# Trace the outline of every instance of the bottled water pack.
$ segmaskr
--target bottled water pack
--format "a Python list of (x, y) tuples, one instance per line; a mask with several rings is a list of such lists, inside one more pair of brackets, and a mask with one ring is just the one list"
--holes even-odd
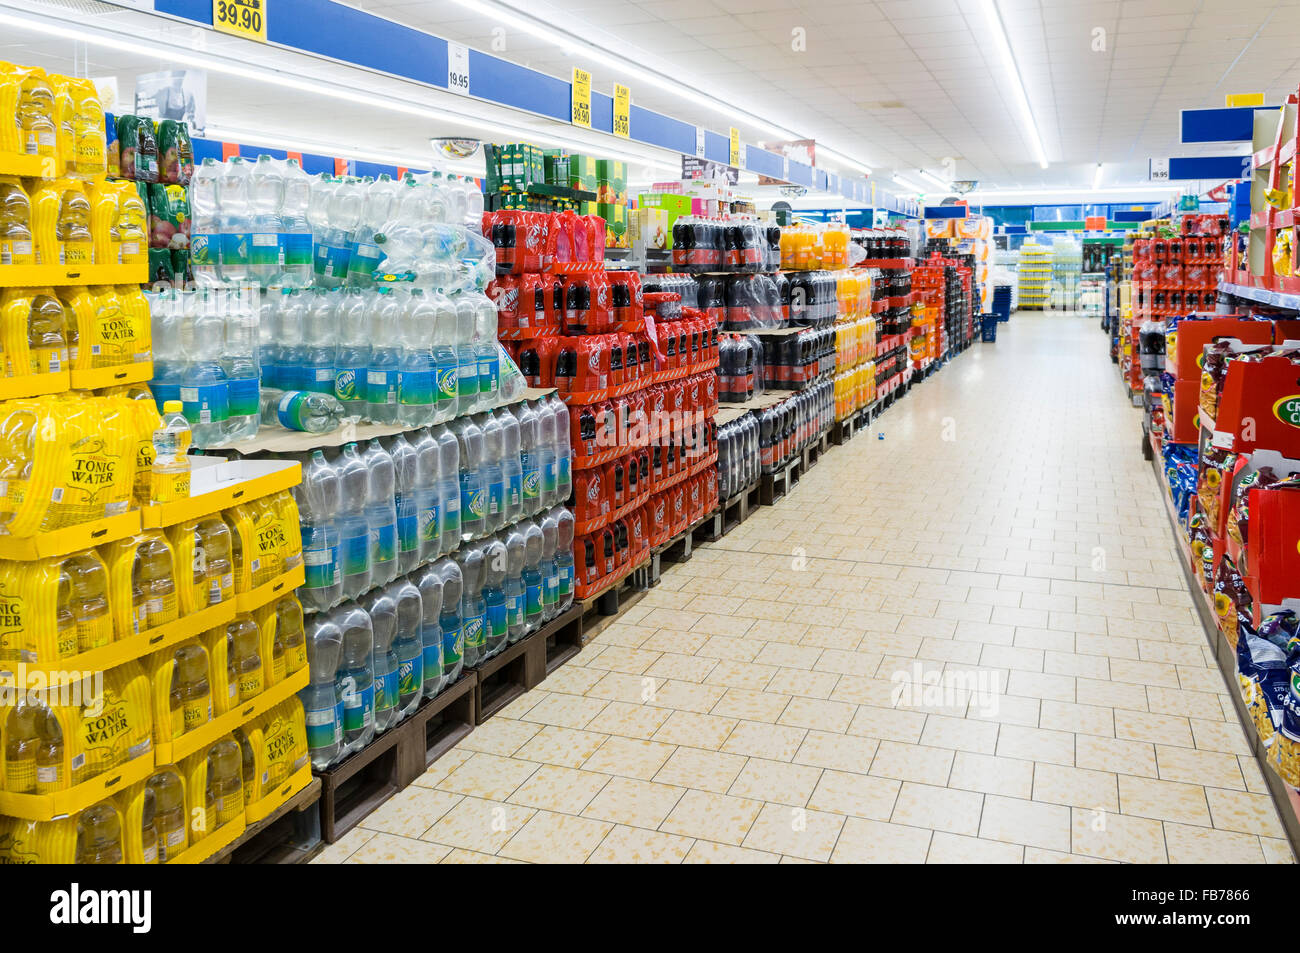
[(299, 693), (306, 715), (308, 745), (313, 766), (320, 770), (343, 759), (415, 712), (422, 699), (434, 697), (458, 678), (465, 667), (474, 668), (568, 609), (573, 603), (573, 514), (563, 506), (550, 508), (413, 571), (365, 593), (362, 598), (310, 616), (306, 624), (306, 644), (311, 683)]
[[(571, 491), (571, 453), (567, 409), (555, 395), (535, 402), (527, 401), (359, 445), (349, 443), (331, 456), (319, 450), (301, 458), (303, 481), (293, 490), (301, 523), (306, 582), (298, 594), (305, 608), (321, 611), (357, 597), (398, 577), (566, 501)], [(550, 540), (550, 553), (569, 546), (561, 540)]]
[(194, 279), (201, 287), (250, 283), (266, 288), (371, 288), (381, 278), (448, 294), (485, 290), (496, 269), (492, 244), (481, 235), (482, 192), (469, 180), (433, 173), (378, 178), (306, 174), (294, 159), (278, 160), (262, 154), (254, 162), (236, 156), (222, 162), (208, 158), (197, 168), (191, 186), (191, 254)]

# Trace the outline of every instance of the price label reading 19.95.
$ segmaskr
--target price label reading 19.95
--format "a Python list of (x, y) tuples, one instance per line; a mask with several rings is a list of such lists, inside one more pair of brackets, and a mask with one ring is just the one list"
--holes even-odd
[(216, 31), (247, 38), (263, 43), (267, 42), (267, 7), (270, 0), (213, 0), (212, 5), (213, 26)]

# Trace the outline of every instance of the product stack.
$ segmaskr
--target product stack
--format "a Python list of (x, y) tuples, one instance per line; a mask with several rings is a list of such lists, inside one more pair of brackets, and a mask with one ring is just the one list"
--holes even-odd
[[(1294, 395), (1300, 360), (1291, 342), (1300, 337), (1300, 322), (1288, 315), (1185, 317), (1167, 333), (1166, 392), (1176, 395), (1166, 413), (1178, 435), (1192, 440), (1173, 444), (1154, 440), (1164, 459), (1171, 514), (1180, 533), (1182, 552), (1226, 647), (1224, 668), (1238, 679), (1244, 715), (1258, 732), (1257, 754), (1276, 774), (1294, 809), (1300, 784), (1300, 700), (1294, 685), (1300, 684), (1300, 566), (1294, 544), (1300, 521), (1300, 403)], [(1190, 417), (1191, 429), (1185, 433), (1180, 428)]]
[(585, 216), (598, 216), (606, 222), (604, 248), (628, 248), (630, 243), (629, 222), (629, 203), (626, 163), (620, 160), (602, 159), (558, 149), (546, 149), (527, 143), (484, 146), (487, 173), (485, 198), (487, 210), (521, 210), (546, 213), (570, 211)]
[(149, 285), (161, 282), (182, 284), (192, 281), (189, 259), (190, 215), (188, 188), (194, 171), (193, 150), (187, 124), (176, 120), (155, 121), (148, 117), (130, 115), (114, 116), (108, 113), (105, 117), (107, 142), (107, 174), (111, 180), (133, 183), (147, 212)]
[(5, 355), (0, 366), (0, 399), (124, 385), (147, 380), (152, 372), (149, 308), (139, 288), (145, 277), (148, 253), (147, 210), (134, 185), (107, 180), (104, 116), (92, 82), (0, 64), (0, 108), (8, 108), (15, 120), (0, 124), (0, 344)]
[(1050, 305), (1053, 310), (1075, 311), (1079, 306), (1079, 287), (1082, 265), (1082, 248), (1078, 242), (1068, 237), (1054, 237), (1052, 245), (1050, 299)]
[[(648, 560), (651, 550), (697, 523), (716, 506), (716, 453), (712, 420), (717, 408), (718, 308), (701, 308), (695, 275), (643, 277), (635, 272), (605, 271), (602, 246), (588, 239), (587, 220), (568, 212), (550, 215), (505, 210), (485, 215), (485, 229), (503, 252), (498, 258), (497, 277), (488, 291), (500, 308), (501, 332), (531, 387), (555, 387), (568, 412), (567, 434), (572, 452), (576, 581), (576, 595), (583, 600), (606, 591)], [(711, 266), (723, 272), (726, 261)]]
[(296, 693), (307, 684), (302, 609), (292, 591), (304, 578), (297, 509), (287, 490), (300, 479), (297, 463), (232, 463), (186, 456), (190, 432), (174, 402), (161, 422), (145, 388), (134, 384), (116, 396), (14, 400), (0, 407), (11, 442), (2, 477), (22, 489), (0, 513), (0, 601), (5, 609), (0, 634), (0, 674), (5, 684), (0, 726), (4, 781), (0, 793), (1, 848), (8, 863), (188, 863), (208, 860), (309, 785), (306, 724)]
[(1017, 268), (1018, 282), (1018, 310), (1043, 310), (1049, 305), (1052, 268), (1052, 248), (1038, 243), (1032, 239), (1025, 242), (1020, 249)]

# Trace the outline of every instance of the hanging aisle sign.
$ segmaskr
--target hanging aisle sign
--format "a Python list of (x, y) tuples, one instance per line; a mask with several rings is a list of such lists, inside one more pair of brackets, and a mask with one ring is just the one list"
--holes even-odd
[(630, 138), (630, 111), (631, 99), (630, 88), (619, 84), (615, 84), (614, 91), (613, 120), (613, 134), (618, 137), (626, 139)]
[(572, 124), (591, 129), (591, 73), (574, 66), (573, 70), (571, 118)]
[(213, 27), (216, 31), (242, 37), (263, 43), (267, 43), (267, 8), (269, 0), (212, 0), (212, 15)]
[(447, 86), (449, 91), (462, 95), (469, 95), (470, 77), (469, 52), (467, 47), (461, 44), (448, 42), (448, 63)]
[(729, 164), (734, 167), (740, 167), (740, 136), (738, 128), (734, 127), (730, 127), (730, 153)]

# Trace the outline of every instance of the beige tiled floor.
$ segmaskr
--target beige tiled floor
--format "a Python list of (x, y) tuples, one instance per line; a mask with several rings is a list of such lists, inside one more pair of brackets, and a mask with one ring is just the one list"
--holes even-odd
[(1292, 855), (1185, 590), (1151, 468), (1140, 456), (1138, 411), (1127, 405), (1093, 320), (1018, 314), (995, 345), (978, 345), (890, 410), (873, 430), (830, 452), (789, 497), (665, 573), (660, 583), (570, 663), (473, 733), (422, 777), (319, 857), (323, 862), (1037, 862), (1292, 862)]

